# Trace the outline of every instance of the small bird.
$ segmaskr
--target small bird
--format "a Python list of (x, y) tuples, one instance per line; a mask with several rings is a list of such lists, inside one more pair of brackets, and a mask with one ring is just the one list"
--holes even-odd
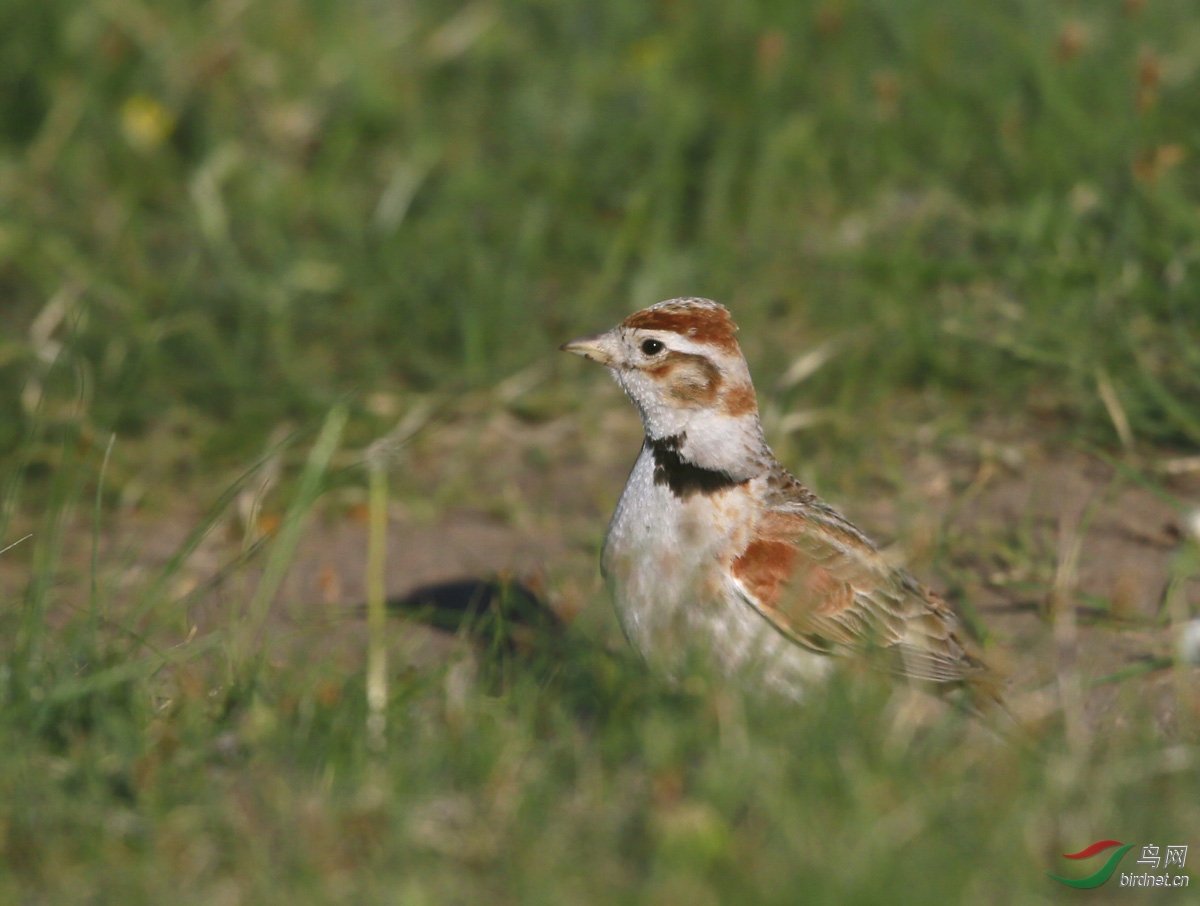
[(677, 677), (697, 664), (724, 675), (745, 676), (754, 670), (764, 684), (796, 698), (829, 668), (832, 656), (858, 657), (893, 674), (913, 678), (942, 690), (965, 687), (973, 699), (999, 700), (997, 676), (983, 663), (954, 608), (903, 570), (889, 563), (861, 531), (801, 484), (777, 460), (765, 440), (749, 370), (734, 334), (738, 330), (725, 306), (703, 298), (677, 298), (637, 311), (611, 330), (571, 341), (560, 348), (606, 366), (640, 412), (646, 436), (609, 526), (600, 563), (626, 637), (648, 662)]

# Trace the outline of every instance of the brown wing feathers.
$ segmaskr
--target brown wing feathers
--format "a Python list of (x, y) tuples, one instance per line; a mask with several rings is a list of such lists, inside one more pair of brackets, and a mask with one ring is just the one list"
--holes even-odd
[(860, 532), (792, 480), (782, 484), (780, 497), (759, 524), (747, 549), (731, 564), (731, 572), (745, 590), (750, 603), (787, 636), (806, 647), (825, 653), (836, 651), (869, 656), (885, 669), (923, 680), (945, 683), (969, 682), (987, 670), (970, 650), (957, 617), (947, 604), (907, 574), (887, 563)]

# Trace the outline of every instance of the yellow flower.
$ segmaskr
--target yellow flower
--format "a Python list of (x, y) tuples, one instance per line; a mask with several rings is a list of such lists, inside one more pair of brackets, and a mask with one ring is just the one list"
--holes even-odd
[(170, 136), (175, 124), (175, 116), (155, 99), (143, 94), (134, 94), (125, 100), (121, 109), (121, 123), (123, 134), (131, 146), (140, 151), (147, 152), (155, 150)]

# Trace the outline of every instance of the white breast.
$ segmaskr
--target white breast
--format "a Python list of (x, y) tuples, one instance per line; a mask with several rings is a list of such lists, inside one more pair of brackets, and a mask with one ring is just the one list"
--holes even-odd
[(631, 644), (653, 665), (677, 677), (697, 660), (724, 675), (759, 671), (764, 682), (792, 695), (828, 668), (827, 660), (788, 641), (743, 599), (726, 566), (746, 548), (757, 510), (757, 480), (709, 495), (699, 493), (680, 499), (664, 484), (654, 484), (654, 453), (645, 445), (635, 464), (609, 526), (600, 562), (622, 627)]

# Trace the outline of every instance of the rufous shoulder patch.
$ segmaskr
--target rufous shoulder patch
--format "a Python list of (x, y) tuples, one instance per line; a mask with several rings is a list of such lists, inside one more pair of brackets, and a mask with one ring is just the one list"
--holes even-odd
[(773, 606), (781, 595), (783, 587), (792, 574), (797, 552), (796, 547), (787, 541), (756, 537), (732, 564), (732, 573), (763, 606)]
[[(853, 603), (854, 593), (850, 583), (829, 568), (808, 556), (797, 542), (797, 537), (812, 529), (803, 518), (792, 514), (775, 513), (766, 517), (743, 553), (731, 565), (733, 574), (762, 606), (778, 612), (776, 618), (789, 622), (805, 614), (835, 615)], [(783, 599), (785, 588), (789, 589), (786, 603)]]

